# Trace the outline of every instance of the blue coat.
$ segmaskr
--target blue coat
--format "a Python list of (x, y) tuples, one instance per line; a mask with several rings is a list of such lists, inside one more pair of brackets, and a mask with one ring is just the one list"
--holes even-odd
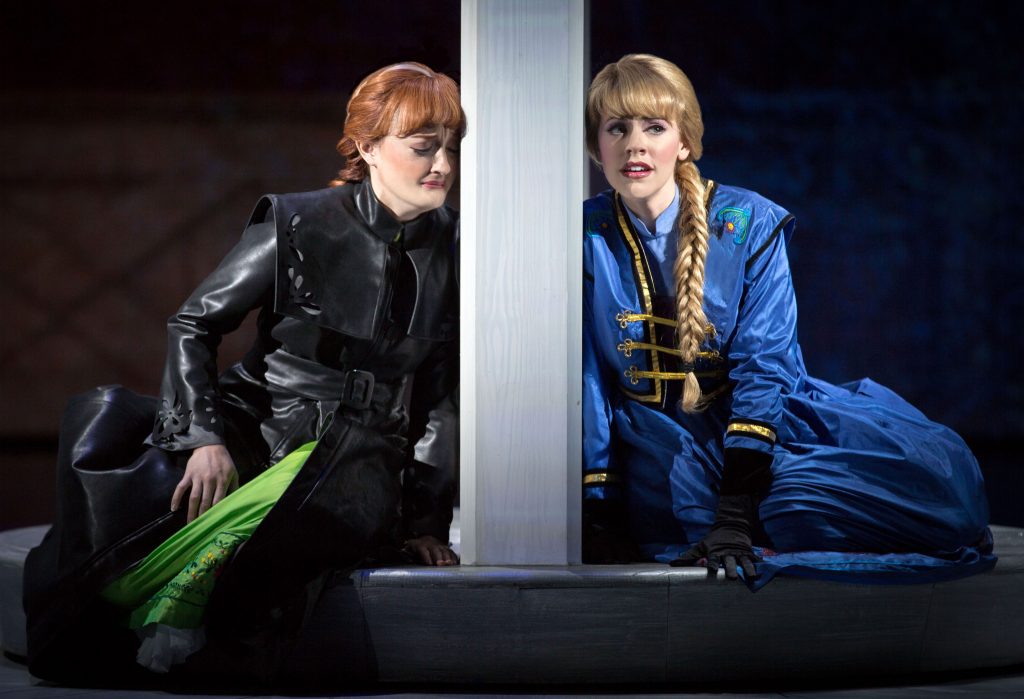
[[(725, 447), (743, 447), (773, 454), (773, 485), (760, 507), (764, 552), (924, 553), (948, 560), (961, 558), (967, 548), (986, 548), (988, 508), (977, 462), (959, 435), (933, 422), (894, 393), (868, 379), (839, 386), (808, 376), (797, 338), (795, 297), (786, 249), (795, 226), (794, 217), (774, 203), (748, 190), (708, 183), (709, 247), (706, 260), (704, 309), (709, 322), (707, 339), (695, 367), (683, 367), (674, 353), (674, 289), (655, 288), (646, 250), (618, 196), (609, 190), (584, 203), (584, 347), (583, 351), (584, 497), (623, 501), (633, 535), (649, 555), (665, 560), (706, 535), (715, 515)], [(696, 370), (704, 395), (715, 396), (705, 412), (685, 415), (677, 406), (684, 371)]]

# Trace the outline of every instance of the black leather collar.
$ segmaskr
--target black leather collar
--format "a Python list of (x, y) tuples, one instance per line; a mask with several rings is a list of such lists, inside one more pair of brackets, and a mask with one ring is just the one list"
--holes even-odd
[[(251, 222), (274, 220), (277, 240), (277, 266), (274, 311), (364, 340), (375, 337), (391, 304), (394, 277), (405, 258), (415, 267), (415, 299), (430, 298), (436, 302), (421, 304), (412, 301), (413, 315), (407, 330), (411, 336), (429, 339), (447, 339), (454, 334), (454, 325), (447, 316), (450, 304), (437, 300), (454, 288), (449, 282), (452, 277), (456, 217), (444, 206), (403, 224), (379, 203), (368, 180), (312, 192), (265, 196), (256, 207)], [(403, 232), (402, 246), (392, 244), (398, 232)]]
[(399, 222), (386, 207), (382, 205), (374, 192), (369, 177), (353, 185), (355, 206), (359, 215), (374, 233), (384, 241), (389, 243), (394, 241), (399, 232), (402, 232), (403, 246), (407, 248), (427, 246), (431, 243), (429, 234), (436, 229), (440, 219), (448, 214), (442, 213), (444, 208), (425, 212), (414, 219), (404, 222)]
[(379, 201), (373, 190), (369, 177), (352, 185), (354, 195), (353, 197), (356, 210), (358, 214), (373, 232), (385, 242), (391, 243), (404, 226)]

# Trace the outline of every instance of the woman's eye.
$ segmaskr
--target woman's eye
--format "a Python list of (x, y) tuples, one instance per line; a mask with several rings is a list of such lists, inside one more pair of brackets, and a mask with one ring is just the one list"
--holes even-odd
[(614, 135), (621, 135), (625, 133), (625, 128), (620, 124), (610, 124), (606, 129), (607, 133)]
[(419, 148), (413, 147), (412, 149), (417, 155), (424, 156), (429, 155), (433, 149), (428, 147), (424, 148)]
[(659, 124), (653, 124), (648, 127), (648, 131), (655, 134), (661, 134), (665, 132), (666, 128)]
[(458, 157), (460, 151), (456, 148), (446, 148), (447, 152), (451, 155), (455, 157)]

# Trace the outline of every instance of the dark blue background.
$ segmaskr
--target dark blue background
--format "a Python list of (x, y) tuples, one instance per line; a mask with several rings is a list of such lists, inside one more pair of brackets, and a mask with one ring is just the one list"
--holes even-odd
[[(1024, 435), (1024, 378), (1021, 367), (1024, 304), (1021, 155), (1024, 108), (1024, 54), (1021, 49), (1024, 12), (1018, 3), (982, 1), (827, 2), (718, 0), (711, 2), (591, 0), (591, 53), (594, 70), (630, 51), (651, 52), (675, 61), (691, 76), (701, 101), (706, 127), (703, 173), (714, 179), (759, 191), (792, 210), (799, 222), (791, 253), (800, 308), (800, 337), (810, 371), (835, 383), (868, 375), (900, 392), (932, 417), (959, 430), (978, 453), (988, 480), (995, 521), (1024, 525), (1024, 477), (1017, 446)], [(459, 2), (450, 0), (428, 3), (249, 0), (217, 3), (41, 2), (4, 4), (0, 85), (5, 90), (125, 90), (215, 92), (346, 92), (362, 76), (383, 63), (412, 58), (458, 76)]]

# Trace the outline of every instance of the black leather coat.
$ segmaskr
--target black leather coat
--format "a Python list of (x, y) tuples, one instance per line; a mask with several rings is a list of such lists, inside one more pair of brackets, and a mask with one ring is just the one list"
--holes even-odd
[[(161, 398), (146, 451), (137, 446), (139, 421), (154, 413), (152, 401), (109, 386), (73, 400), (63, 420), (58, 465), (58, 519), (44, 543), (31, 553), (25, 569), (31, 670), (41, 677), (58, 677), (68, 667), (68, 653), (83, 651), (71, 631), (90, 608), (89, 596), (183, 524), (181, 514), (167, 514), (167, 504), (186, 457), (199, 445), (225, 443), (244, 483), (301, 444), (319, 438), (319, 443), (288, 489), (220, 577), (207, 613), (212, 634), (229, 635), (264, 623), (285, 600), (328, 568), (352, 566), (391, 532), (404, 536), (432, 534), (446, 541), (452, 513), (457, 433), (457, 362), (456, 216), (445, 207), (403, 224), (391, 217), (366, 182), (307, 193), (265, 196), (257, 205), (241, 240), (168, 322), (168, 353)], [(216, 347), (253, 309), (258, 311), (256, 341), (241, 363), (216, 376)]]
[[(429, 212), (411, 222), (399, 223), (379, 204), (367, 182), (308, 193), (265, 197), (258, 203), (242, 239), (168, 322), (168, 356), (162, 388), (162, 404), (151, 441), (165, 450), (177, 451), (220, 442), (239, 449), (243, 481), (251, 470), (260, 471), (302, 443), (314, 439), (330, 413), (338, 411), (381, 434), (400, 449), (427, 433), (428, 413), (452, 393), (457, 377), (457, 320), (454, 254), (456, 218), (447, 208)], [(218, 381), (212, 370), (219, 338), (237, 328), (250, 311), (259, 309), (257, 341), (242, 362), (223, 374)], [(417, 460), (437, 467), (451, 466), (452, 448), (435, 440), (419, 445)], [(225, 412), (243, 429), (258, 423), (260, 434), (231, 435)], [(409, 422), (404, 401), (408, 381), (415, 376)], [(439, 414), (430, 434), (446, 429)]]

